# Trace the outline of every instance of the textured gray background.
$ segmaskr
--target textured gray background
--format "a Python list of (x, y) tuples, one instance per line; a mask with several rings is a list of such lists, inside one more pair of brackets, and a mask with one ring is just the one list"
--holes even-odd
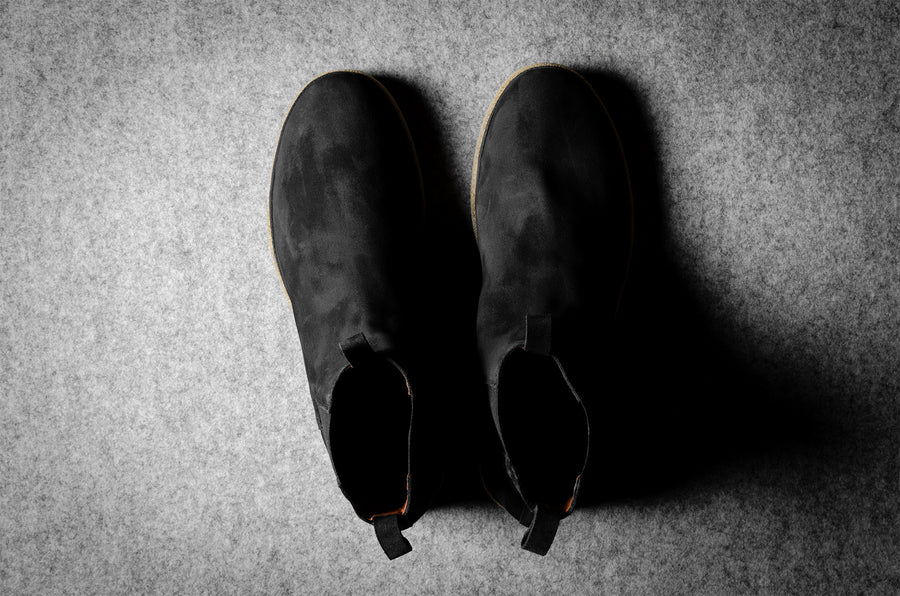
[[(900, 278), (900, 141), (900, 13), (895, 2), (781, 3), (532, 2), (270, 3), (230, 2), (146, 2), (0, 3), (0, 579), (2, 593), (173, 592), (542, 593), (900, 591), (898, 520), (898, 390)], [(789, 449), (742, 452), (652, 495), (586, 507), (564, 523), (550, 555), (540, 559), (517, 548), (521, 528), (484, 500), (460, 501), (434, 510), (407, 533), (416, 550), (391, 564), (337, 490), (312, 416), (296, 332), (269, 253), (266, 208), (270, 166), (282, 118), (299, 88), (317, 73), (336, 68), (362, 69), (405, 81), (431, 110), (461, 213), (479, 124), (492, 98), (509, 73), (529, 63), (548, 60), (620, 75), (640, 98), (655, 137), (668, 251), (713, 327), (725, 330), (729, 348), (756, 368), (777, 370), (781, 400), (794, 396), (830, 430)]]

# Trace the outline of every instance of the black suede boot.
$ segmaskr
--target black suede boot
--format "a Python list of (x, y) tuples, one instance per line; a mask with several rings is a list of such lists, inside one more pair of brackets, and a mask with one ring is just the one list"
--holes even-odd
[(289, 298), (297, 326), (316, 417), (340, 487), (359, 517), (374, 526), (379, 543), (391, 560), (412, 550), (402, 533), (425, 511), (436, 480), (427, 460), (430, 405), (420, 396), (417, 357), (420, 297), (418, 256), (423, 220), (423, 188), (416, 153), (403, 116), (390, 94), (377, 80), (360, 72), (330, 72), (311, 81), (298, 95), (283, 124), (272, 173), (269, 211), (272, 248), (284, 288)]
[(572, 513), (588, 463), (591, 421), (606, 395), (578, 379), (603, 378), (610, 353), (611, 326), (624, 286), (632, 244), (632, 206), (627, 169), (616, 132), (599, 97), (581, 75), (558, 65), (542, 64), (519, 71), (506, 82), (486, 117), (475, 158), (472, 183), (472, 218), (481, 257), (483, 278), (478, 312), (477, 333), (493, 418), (500, 444), (496, 453), (486, 453), (481, 475), (491, 496), (528, 528), (522, 547), (542, 555), (549, 550), (561, 519)]

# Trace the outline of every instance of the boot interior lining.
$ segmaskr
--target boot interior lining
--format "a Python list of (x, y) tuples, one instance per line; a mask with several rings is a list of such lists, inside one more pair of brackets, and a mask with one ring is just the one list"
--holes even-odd
[(500, 371), (498, 394), (498, 406), (500, 431), (526, 500), (565, 512), (570, 508), (577, 478), (582, 473), (588, 450), (588, 424), (584, 408), (570, 388), (555, 360), (549, 356), (536, 354), (517, 349), (507, 356)]
[(335, 471), (344, 492), (362, 517), (370, 519), (374, 516), (405, 511), (408, 493), (408, 445), (412, 408), (411, 395), (404, 375), (396, 366), (385, 360), (378, 360), (360, 367), (349, 367), (342, 373), (333, 391), (330, 434)]

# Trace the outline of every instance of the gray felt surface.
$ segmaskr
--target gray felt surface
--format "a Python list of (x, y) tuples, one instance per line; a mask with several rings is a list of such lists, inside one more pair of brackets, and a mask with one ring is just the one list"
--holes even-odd
[[(898, 438), (900, 256), (900, 10), (895, 2), (357, 2), (0, 2), (0, 593), (105, 593), (897, 593), (900, 589)], [(655, 490), (585, 506), (563, 524), (550, 555), (541, 559), (517, 548), (522, 528), (484, 498), (450, 499), (407, 532), (415, 551), (390, 564), (337, 490), (313, 417), (296, 330), (273, 266), (266, 225), (269, 173), (281, 122), (296, 92), (314, 75), (336, 68), (360, 69), (400, 81), (428, 107), (449, 190), (464, 218), (472, 156), (481, 120), (495, 92), (512, 71), (543, 60), (618, 76), (636, 95), (654, 138), (667, 256), (716, 340), (763, 379), (769, 400), (802, 404), (778, 443), (741, 445)], [(776, 408), (757, 418), (763, 426), (779, 415)], [(791, 441), (796, 420), (808, 438)]]

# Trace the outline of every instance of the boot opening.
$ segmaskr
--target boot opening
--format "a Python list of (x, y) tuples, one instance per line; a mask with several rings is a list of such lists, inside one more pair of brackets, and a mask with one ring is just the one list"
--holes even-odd
[(341, 375), (333, 391), (330, 432), (332, 455), (335, 471), (344, 492), (360, 516), (367, 519), (380, 515), (405, 512), (408, 494), (408, 446), (412, 408), (411, 394), (405, 376), (397, 366), (385, 359), (377, 359), (362, 366), (348, 367)]
[(566, 513), (571, 507), (577, 481), (584, 468), (588, 449), (588, 422), (584, 408), (564, 377), (557, 362), (550, 356), (531, 353), (518, 349), (506, 356), (500, 371), (498, 394), (499, 429), (524, 497), (529, 501)]

